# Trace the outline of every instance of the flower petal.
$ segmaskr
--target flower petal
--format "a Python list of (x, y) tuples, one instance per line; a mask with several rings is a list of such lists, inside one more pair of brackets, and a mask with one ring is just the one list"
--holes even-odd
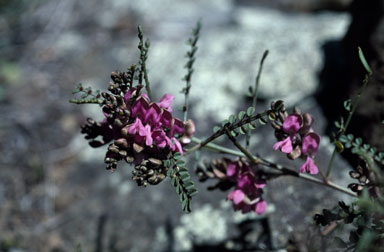
[(237, 205), (242, 202), (245, 196), (244, 192), (242, 191), (237, 189), (237, 190), (232, 191), (228, 196), (229, 199), (233, 201), (235, 205)]
[(302, 152), (305, 156), (307, 154), (311, 155), (316, 154), (317, 151), (319, 147), (320, 140), (320, 136), (314, 132), (310, 132), (303, 137), (302, 142)]
[(167, 109), (169, 112), (173, 112), (172, 111), (171, 105), (174, 99), (174, 96), (173, 96), (169, 94), (164, 94), (163, 96), (158, 103), (159, 107)]
[(267, 205), (266, 201), (262, 200), (258, 202), (257, 201), (255, 208), (255, 212), (259, 215), (263, 214), (266, 211)]
[(288, 154), (293, 151), (292, 141), (290, 136), (285, 139), (274, 144), (273, 149), (275, 150), (279, 149), (283, 152)]
[(226, 173), (228, 177), (230, 177), (234, 175), (235, 174), (237, 169), (236, 170), (236, 165), (233, 163), (229, 163), (227, 167), (227, 171)]
[(301, 128), (302, 122), (302, 118), (300, 115), (296, 114), (291, 114), (284, 120), (283, 125), (283, 131), (291, 135), (295, 135), (299, 130)]
[(300, 171), (301, 173), (305, 173), (316, 174), (318, 173), (318, 169), (313, 160), (310, 156), (307, 156), (306, 162), (301, 166)]

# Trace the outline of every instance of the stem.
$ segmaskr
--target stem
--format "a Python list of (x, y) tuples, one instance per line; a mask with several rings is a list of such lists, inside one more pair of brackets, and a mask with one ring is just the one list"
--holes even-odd
[(95, 99), (88, 99), (90, 100), (83, 99), (79, 100), (75, 99), (70, 99), (69, 101), (70, 103), (81, 104), (103, 104), (104, 101), (99, 99), (93, 98)]
[[(258, 92), (260, 81), (260, 79), (264, 62), (269, 52), (267, 49), (263, 54), (262, 58), (259, 65), (258, 73), (256, 77), (255, 84), (255, 88), (253, 92), (253, 94), (252, 107), (256, 108)], [(246, 146), (248, 147), (250, 143), (251, 134), (250, 130), (246, 136)]]
[[(329, 187), (336, 190), (347, 194), (351, 196), (357, 197), (356, 194), (343, 187), (332, 182), (326, 182), (322, 180), (304, 173), (299, 173), (291, 169), (271, 162), (265, 159), (261, 158), (257, 156), (254, 156), (250, 153), (238, 143), (237, 144), (242, 147), (243, 152), (236, 151), (216, 144), (208, 143), (203, 146), (199, 148), (203, 147), (207, 149), (213, 150), (220, 153), (224, 153), (241, 157), (248, 157), (252, 162), (277, 170), (281, 171), (284, 175), (288, 175), (292, 176), (308, 181), (321, 185)], [(197, 138), (192, 138), (192, 142), (197, 143), (196, 147), (199, 146), (203, 141)], [(187, 155), (197, 149), (192, 148), (184, 154)], [(238, 141), (235, 139), (236, 143)]]
[[(225, 134), (225, 129), (227, 128), (223, 128), (221, 129), (209, 137), (202, 141), (198, 144), (193, 147), (187, 152), (183, 155), (187, 155), (190, 154), (190, 153), (200, 149), (217, 138)], [(255, 120), (257, 120), (266, 115), (267, 115), (267, 111), (263, 111), (265, 112), (252, 116), (251, 116), (229, 126), (228, 127), (227, 129), (231, 131), (242, 126)]]
[[(364, 78), (362, 87), (359, 89), (358, 93), (354, 99), (352, 108), (349, 112), (348, 117), (344, 126), (341, 130), (338, 135), (338, 138), (343, 134), (345, 133), (348, 127), (359, 102), (360, 98), (366, 87), (369, 81), (369, 77), (373, 74), (367, 63), (361, 49), (359, 48), (359, 56), (362, 63), (368, 73), (367, 74), (366, 73)], [(336, 146), (335, 146), (333, 151), (332, 156), (327, 169), (326, 176), (327, 177), (329, 176), (333, 165), (334, 160), (337, 150)]]
[(258, 72), (255, 83), (255, 89), (253, 94), (253, 98), (252, 105), (255, 109), (256, 107), (257, 101), (258, 91), (260, 80), (261, 75), (263, 66), (265, 60), (268, 55), (269, 51), (267, 49), (263, 54), (262, 59), (261, 59), (259, 67)]

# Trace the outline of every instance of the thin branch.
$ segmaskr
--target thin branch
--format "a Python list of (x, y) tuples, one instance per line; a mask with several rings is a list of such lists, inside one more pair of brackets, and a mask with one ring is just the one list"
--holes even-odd
[[(252, 162), (280, 171), (285, 175), (293, 176), (298, 178), (331, 188), (347, 194), (351, 196), (357, 197), (357, 195), (346, 188), (329, 181), (327, 183), (321, 179), (312, 176), (304, 173), (299, 173), (291, 169), (271, 162), (265, 159), (258, 156), (254, 156), (246, 150), (237, 142), (236, 148), (239, 144), (246, 153), (237, 151), (221, 146), (212, 143), (208, 143), (203, 146), (205, 149), (215, 150), (220, 153), (224, 153), (241, 157), (248, 157)], [(195, 147), (200, 145), (203, 142), (197, 138), (193, 138), (192, 141), (198, 144)], [(187, 153), (191, 153), (192, 147)], [(237, 141), (231, 134), (232, 138)]]
[[(184, 154), (184, 155), (188, 155), (193, 152), (200, 149), (209, 143), (213, 141), (217, 138), (225, 134), (225, 128), (223, 128), (221, 129), (203, 141), (193, 147)], [(233, 124), (229, 126), (228, 125), (228, 130), (232, 131), (233, 130), (242, 126), (246, 124), (259, 119), (267, 115), (268, 112), (266, 111), (262, 112), (264, 113), (257, 114), (249, 117), (245, 119)]]
[[(268, 55), (269, 51), (267, 49), (263, 54), (263, 55), (260, 62), (257, 76), (256, 77), (254, 91), (253, 89), (252, 96), (253, 96), (252, 105), (253, 108), (256, 108), (258, 92), (260, 81), (263, 65), (265, 60)], [(248, 147), (250, 143), (251, 133), (251, 131), (249, 131), (246, 136), (246, 146)]]

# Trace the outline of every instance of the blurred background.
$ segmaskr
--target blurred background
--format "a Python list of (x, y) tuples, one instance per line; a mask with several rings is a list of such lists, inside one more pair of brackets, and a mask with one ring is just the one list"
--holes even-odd
[[(341, 194), (292, 178), (280, 178), (267, 184), (266, 196), (269, 205), (266, 216), (234, 214), (230, 202), (225, 201), (226, 192), (207, 192), (207, 184), (198, 183), (199, 195), (194, 198), (191, 215), (182, 213), (178, 198), (168, 180), (155, 187), (139, 188), (131, 179), (132, 168), (122, 163), (114, 174), (105, 170), (103, 160), (106, 147), (91, 149), (80, 133), (80, 127), (88, 116), (100, 120), (103, 114), (98, 106), (68, 104), (77, 83), (103, 90), (107, 88), (112, 70), (123, 70), (138, 61), (137, 25), (141, 24), (145, 34), (151, 41), (148, 63), (149, 75), (155, 101), (167, 92), (175, 95), (174, 111), (180, 117), (184, 97), (179, 92), (184, 86), (186, 42), (197, 21), (201, 18), (202, 28), (192, 81), (190, 117), (195, 121), (198, 137), (208, 136), (213, 126), (233, 113), (250, 106), (251, 102), (247, 96), (248, 86), (253, 85), (261, 56), (266, 48), (270, 52), (263, 69), (257, 111), (264, 110), (272, 100), (284, 99), (287, 107), (297, 106), (316, 117), (315, 130), (323, 134), (331, 132), (334, 120), (343, 112), (342, 102), (357, 91), (364, 73), (357, 56), (357, 45), (362, 47), (375, 73), (350, 130), (383, 151), (383, 128), (378, 124), (383, 120), (384, 40), (383, 1), (379, 0), (177, 0), (92, 0), (0, 0), (0, 252), (55, 251), (75, 251), (79, 243), (84, 251), (108, 252), (133, 251), (254, 251), (263, 249), (276, 251), (297, 248), (300, 252), (328, 244), (314, 236), (320, 231), (313, 224), (312, 216), (324, 208), (334, 206), (339, 199), (351, 200)], [(252, 139), (252, 152), (297, 169), (299, 164), (285, 160), (281, 153), (272, 153), (272, 146), (275, 141), (271, 130), (268, 126), (256, 131)], [(338, 156), (334, 169), (333, 180), (344, 186), (350, 183), (347, 172), (351, 165)], [(329, 138), (324, 137), (318, 159), (321, 168), (327, 165), (332, 149)], [(201, 154), (201, 160), (213, 157)]]

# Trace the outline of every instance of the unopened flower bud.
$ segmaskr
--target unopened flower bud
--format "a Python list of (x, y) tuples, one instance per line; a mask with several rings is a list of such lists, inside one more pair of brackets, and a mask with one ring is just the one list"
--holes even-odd
[(293, 160), (294, 160), (301, 156), (301, 150), (300, 146), (296, 146), (294, 150), (286, 156), (290, 159)]

